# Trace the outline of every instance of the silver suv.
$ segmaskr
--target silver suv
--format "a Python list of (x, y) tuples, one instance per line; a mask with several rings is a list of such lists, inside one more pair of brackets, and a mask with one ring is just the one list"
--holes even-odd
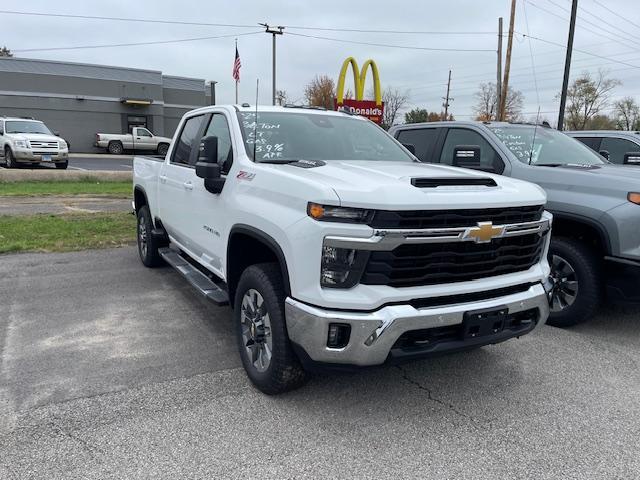
[(5, 167), (14, 168), (21, 164), (37, 165), (41, 163), (53, 163), (57, 168), (66, 169), (68, 165), (68, 146), (65, 140), (53, 134), (43, 122), (37, 120), (13, 117), (0, 117), (0, 157), (4, 159)]
[(566, 134), (580, 141), (595, 151), (614, 164), (634, 166), (640, 166), (640, 132), (634, 131), (604, 130), (596, 131), (567, 131)]
[[(640, 169), (614, 165), (581, 143), (556, 130), (541, 126), (495, 122), (456, 121), (401, 125), (391, 128), (390, 133), (416, 155), (421, 161), (451, 165), (496, 173), (536, 183), (547, 191), (547, 209), (554, 214), (552, 239), (550, 247), (551, 281), (551, 313), (548, 323), (558, 326), (569, 326), (585, 320), (597, 309), (606, 294), (609, 298), (630, 302), (640, 302), (640, 290), (637, 286), (640, 279)], [(514, 253), (510, 261), (519, 262), (519, 256)]]

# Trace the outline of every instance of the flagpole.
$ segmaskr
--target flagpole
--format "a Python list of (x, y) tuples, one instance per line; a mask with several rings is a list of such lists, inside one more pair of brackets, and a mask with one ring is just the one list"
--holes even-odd
[[(236, 80), (235, 85), (235, 103), (237, 104), (239, 103), (238, 98), (238, 80)], [(236, 37), (235, 41), (236, 53), (237, 51), (237, 39)]]

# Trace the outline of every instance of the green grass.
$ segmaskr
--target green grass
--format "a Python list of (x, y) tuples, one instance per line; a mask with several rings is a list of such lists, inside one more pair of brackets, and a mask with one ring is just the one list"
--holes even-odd
[(134, 244), (136, 237), (136, 221), (134, 216), (129, 213), (120, 212), (114, 213), (80, 214), (9, 216), (0, 216), (0, 253), (29, 251), (46, 252), (54, 252), (71, 251), (95, 248), (106, 248)]
[(103, 195), (113, 197), (121, 197), (126, 198), (132, 196), (132, 185), (131, 181), (99, 181), (87, 179), (77, 181), (28, 181), (4, 182), (0, 181), (0, 196), (31, 196), (54, 195), (77, 195), (81, 194), (96, 195)]

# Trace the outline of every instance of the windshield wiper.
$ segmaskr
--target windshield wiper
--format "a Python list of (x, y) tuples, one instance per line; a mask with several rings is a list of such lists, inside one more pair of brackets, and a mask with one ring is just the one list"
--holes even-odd
[(297, 159), (291, 159), (287, 160), (283, 159), (270, 159), (272, 160), (266, 159), (268, 160), (261, 160), (256, 163), (276, 164), (285, 164), (294, 163), (300, 161)]

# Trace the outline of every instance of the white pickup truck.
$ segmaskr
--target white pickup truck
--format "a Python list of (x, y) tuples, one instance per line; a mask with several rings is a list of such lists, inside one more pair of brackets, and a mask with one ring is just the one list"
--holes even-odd
[(544, 210), (545, 194), (539, 186), (510, 178), (451, 167), (421, 164), (408, 150), (376, 125), (356, 115), (305, 108), (243, 106), (209, 106), (185, 114), (165, 159), (138, 156), (134, 160), (134, 206), (137, 216), (138, 251), (143, 264), (151, 268), (169, 262), (203, 295), (218, 304), (231, 304), (241, 360), (250, 379), (264, 393), (272, 394), (298, 387), (314, 367), (368, 366), (465, 350), (522, 336), (546, 322), (549, 309), (545, 282), (550, 270), (547, 261), (551, 215)]
[(154, 136), (149, 130), (143, 127), (133, 127), (131, 134), (116, 134), (96, 133), (95, 147), (106, 149), (109, 153), (118, 155), (122, 154), (125, 150), (153, 151), (162, 156), (166, 155), (171, 139), (167, 137)]

